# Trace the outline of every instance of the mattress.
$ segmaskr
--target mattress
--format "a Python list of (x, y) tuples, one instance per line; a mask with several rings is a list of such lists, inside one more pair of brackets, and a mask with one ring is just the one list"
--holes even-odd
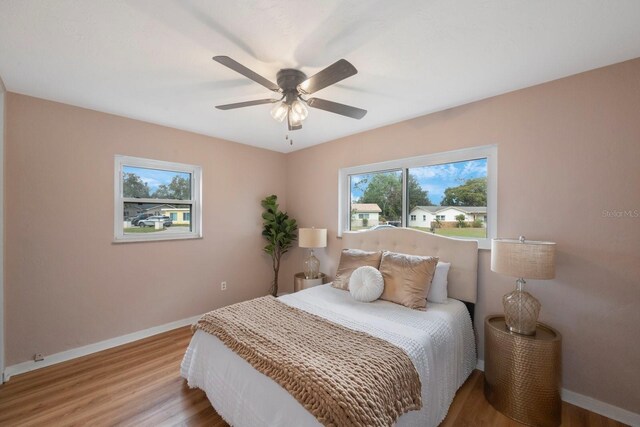
[[(280, 301), (355, 330), (361, 331), (385, 340), (403, 349), (412, 360), (420, 377), (423, 406), (421, 410), (406, 413), (398, 419), (397, 426), (437, 426), (445, 417), (456, 392), (476, 366), (475, 339), (468, 311), (462, 302), (452, 299), (443, 304), (428, 303), (426, 311), (413, 310), (397, 304), (379, 300), (372, 303), (363, 303), (354, 300), (347, 291), (336, 289), (327, 284), (280, 297)], [(319, 426), (318, 421), (283, 388), (267, 376), (257, 371), (247, 362), (225, 346), (217, 337), (199, 330), (194, 335), (181, 365), (181, 374), (190, 386), (204, 390), (215, 409), (228, 423), (237, 427), (270, 426)]]

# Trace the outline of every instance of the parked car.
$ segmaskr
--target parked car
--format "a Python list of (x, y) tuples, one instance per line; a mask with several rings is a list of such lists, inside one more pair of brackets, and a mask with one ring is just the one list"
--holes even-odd
[(152, 214), (146, 213), (142, 213), (144, 214), (139, 214), (131, 219), (131, 224), (134, 226), (138, 226), (140, 220), (146, 219), (152, 216)]
[(389, 228), (396, 228), (395, 226), (388, 224), (381, 224), (370, 228), (370, 230), (382, 229)]
[(142, 219), (138, 221), (138, 226), (143, 227), (147, 226), (152, 227), (158, 222), (162, 222), (164, 227), (170, 227), (172, 224), (172, 220), (167, 216), (149, 216), (148, 218)]

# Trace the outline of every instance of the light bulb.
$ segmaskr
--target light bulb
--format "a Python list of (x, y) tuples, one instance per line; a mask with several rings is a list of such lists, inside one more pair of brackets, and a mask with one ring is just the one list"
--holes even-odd
[(292, 129), (298, 129), (302, 127), (302, 125), (301, 121), (297, 115), (291, 110), (290, 110), (288, 115), (288, 119), (289, 127)]
[(304, 104), (301, 100), (295, 100), (291, 105), (291, 110), (294, 114), (294, 117), (299, 120), (296, 121), (301, 121), (306, 119), (308, 115), (308, 110)]
[(282, 122), (287, 116), (287, 115), (289, 108), (287, 104), (283, 102), (278, 102), (271, 111), (271, 114), (274, 119), (280, 122)]

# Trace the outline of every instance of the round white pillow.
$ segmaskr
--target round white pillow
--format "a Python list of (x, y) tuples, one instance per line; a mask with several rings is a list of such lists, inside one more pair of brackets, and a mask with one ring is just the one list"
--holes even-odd
[(362, 266), (353, 271), (349, 279), (349, 290), (352, 297), (358, 301), (365, 302), (371, 302), (377, 300), (382, 295), (384, 288), (384, 280), (382, 274), (376, 268), (369, 266)]

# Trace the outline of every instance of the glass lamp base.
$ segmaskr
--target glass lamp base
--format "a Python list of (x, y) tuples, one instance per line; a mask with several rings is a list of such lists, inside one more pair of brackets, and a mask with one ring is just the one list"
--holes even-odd
[(313, 250), (311, 250), (308, 258), (304, 262), (304, 274), (306, 279), (315, 279), (319, 278), (319, 271), (320, 263), (318, 259), (314, 255)]
[(541, 306), (540, 302), (530, 294), (522, 289), (524, 282), (523, 280), (514, 291), (508, 294), (503, 297), (503, 302), (505, 321), (510, 331), (525, 335), (534, 335), (536, 330), (537, 322)]

